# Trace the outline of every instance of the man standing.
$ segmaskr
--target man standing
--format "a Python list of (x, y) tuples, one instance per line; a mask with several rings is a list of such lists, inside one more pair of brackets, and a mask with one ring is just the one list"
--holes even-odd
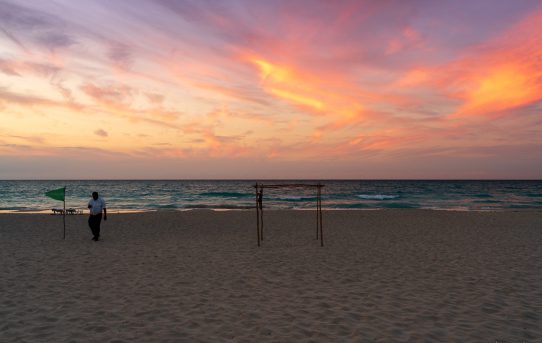
[(106, 204), (104, 199), (99, 197), (98, 192), (92, 192), (92, 199), (88, 202), (88, 207), (90, 211), (90, 216), (88, 222), (92, 232), (93, 236), (92, 240), (97, 241), (99, 240), (100, 232), (100, 227), (102, 216), (102, 209), (103, 211), (103, 217), (104, 221), (107, 220)]

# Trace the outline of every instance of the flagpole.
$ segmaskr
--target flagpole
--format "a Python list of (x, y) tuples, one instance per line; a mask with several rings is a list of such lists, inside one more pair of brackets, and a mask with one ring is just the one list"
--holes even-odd
[[(63, 239), (65, 239), (66, 223), (65, 224), (66, 214), (66, 200), (65, 202), (66, 185), (65, 187), (49, 191), (46, 192), (45, 195), (55, 200), (59, 201), (63, 201), (63, 229), (64, 227), (63, 235)], [(53, 209), (53, 214), (55, 214), (56, 209)]]
[(63, 238), (65, 241), (66, 225), (65, 221), (66, 217), (66, 208), (65, 195), (65, 191), (66, 187), (64, 187), (64, 202), (63, 200), (64, 205), (63, 220), (63, 229), (64, 227), (63, 234)]

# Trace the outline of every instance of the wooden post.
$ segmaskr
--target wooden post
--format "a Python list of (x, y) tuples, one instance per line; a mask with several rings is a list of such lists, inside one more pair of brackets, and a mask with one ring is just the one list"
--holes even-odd
[(322, 210), (321, 191), (321, 187), (322, 187), (319, 183), (318, 187), (318, 191), (319, 207), (319, 216), (320, 232), (320, 236), (321, 244), (322, 248), (324, 245), (323, 240), (323, 236), (322, 217)]
[(253, 187), (256, 188), (256, 230), (258, 233), (258, 248), (260, 245), (260, 208), (258, 205), (258, 183), (255, 183), (257, 184)]
[(264, 188), (304, 188), (317, 188), (316, 199), (316, 240), (320, 239), (320, 243), (322, 247), (324, 246), (323, 239), (323, 223), (322, 216), (323, 218), (322, 201), (322, 188), (325, 185), (319, 184), (276, 184), (268, 185), (255, 183), (254, 187), (255, 187), (256, 202), (257, 230), (258, 247), (260, 247), (261, 243), (264, 239), (263, 228), (264, 230), (263, 207), (263, 192)]
[(260, 216), (261, 218), (260, 223), (261, 221), (261, 228), (260, 226), (261, 233), (260, 237), (262, 242), (264, 239), (264, 233), (263, 235), (264, 229), (263, 210), (263, 187), (261, 187), (259, 195)]
[(319, 202), (319, 188), (317, 189), (316, 200), (316, 220), (317, 218), (316, 227), (316, 240), (320, 239), (319, 238)]
[(65, 221), (66, 217), (66, 212), (65, 195), (65, 190), (64, 192), (64, 203), (63, 220), (63, 238), (65, 241), (66, 231), (66, 225)]

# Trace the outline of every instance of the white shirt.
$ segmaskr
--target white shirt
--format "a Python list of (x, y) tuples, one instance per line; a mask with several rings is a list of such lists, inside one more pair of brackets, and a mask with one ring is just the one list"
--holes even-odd
[(99, 197), (97, 200), (91, 199), (88, 204), (89, 206), (93, 206), (90, 209), (90, 214), (92, 215), (96, 215), (102, 213), (102, 210), (107, 207), (106, 206), (105, 200), (103, 198)]

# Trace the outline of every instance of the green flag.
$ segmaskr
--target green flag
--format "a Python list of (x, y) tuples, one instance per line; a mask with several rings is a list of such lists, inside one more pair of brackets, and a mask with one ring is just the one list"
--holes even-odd
[(45, 195), (56, 200), (63, 201), (65, 200), (65, 187), (49, 191), (45, 193)]

